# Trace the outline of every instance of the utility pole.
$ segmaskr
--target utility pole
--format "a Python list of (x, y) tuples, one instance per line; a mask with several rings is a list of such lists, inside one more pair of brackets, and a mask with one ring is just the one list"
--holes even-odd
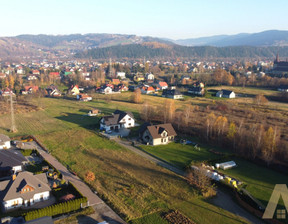
[(112, 77), (112, 62), (110, 57), (109, 64), (109, 75), (111, 79)]
[(16, 101), (13, 101), (12, 95), (12, 91), (10, 94), (10, 100), (9, 98), (10, 103), (11, 117), (11, 125), (10, 132), (14, 132), (13, 133), (17, 132), (16, 124), (15, 124), (14, 109), (14, 103), (16, 103)]

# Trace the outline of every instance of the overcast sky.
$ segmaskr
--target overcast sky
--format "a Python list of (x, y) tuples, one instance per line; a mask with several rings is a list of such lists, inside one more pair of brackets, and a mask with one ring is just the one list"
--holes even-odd
[(251, 33), (274, 29), (281, 30), (288, 30), (288, 0), (243, 0), (239, 1), (233, 0), (133, 0), (42, 0), (0, 0), (0, 36), (13, 36), (21, 34), (70, 34), (79, 33), (83, 34), (90, 33), (107, 33), (134, 34), (144, 36), (164, 37), (174, 39), (181, 39), (226, 34)]

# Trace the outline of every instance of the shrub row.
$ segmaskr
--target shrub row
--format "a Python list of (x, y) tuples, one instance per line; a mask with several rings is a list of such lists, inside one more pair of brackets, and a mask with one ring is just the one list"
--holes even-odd
[(79, 210), (81, 207), (81, 203), (85, 203), (87, 202), (87, 198), (85, 197), (83, 198), (81, 198), (65, 202), (57, 204), (47, 207), (28, 212), (25, 214), (24, 215), (25, 220), (28, 221), (46, 216), (55, 216), (60, 214), (67, 213), (72, 211)]

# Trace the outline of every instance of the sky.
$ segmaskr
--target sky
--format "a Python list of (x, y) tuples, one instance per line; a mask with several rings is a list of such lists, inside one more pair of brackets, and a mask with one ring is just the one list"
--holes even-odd
[(260, 32), (266, 30), (288, 30), (288, 0), (282, 0), (273, 1), (267, 0), (171, 0), (69, 0), (0, 0), (0, 36), (14, 36), (22, 34), (50, 34), (57, 35), (81, 33), (81, 34), (92, 33), (100, 33), (133, 34), (141, 36), (149, 36), (176, 39), (180, 39), (193, 38), (225, 34), (252, 33)]

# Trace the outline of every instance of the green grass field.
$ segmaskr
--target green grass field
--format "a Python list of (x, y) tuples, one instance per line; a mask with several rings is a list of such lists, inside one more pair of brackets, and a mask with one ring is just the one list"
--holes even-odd
[[(260, 166), (248, 161), (241, 159), (235, 159), (235, 161), (238, 166), (235, 168), (223, 171), (219, 170), (221, 172), (237, 179), (245, 183), (246, 187), (245, 187), (254, 197), (260, 201), (265, 205), (267, 205), (270, 197), (274, 188), (275, 184), (288, 184), (288, 179), (287, 175), (279, 173), (270, 169)], [(141, 146), (142, 149), (180, 168), (185, 169), (192, 161), (196, 162), (207, 161), (211, 159), (215, 159), (219, 158), (221, 161), (220, 157), (208, 151), (208, 150), (213, 147), (209, 146), (204, 147), (202, 146), (200, 151), (194, 149), (194, 147), (190, 145), (182, 145), (179, 143), (171, 143), (167, 145), (157, 146)]]
[[(261, 166), (259, 166), (251, 162), (241, 159), (234, 159), (238, 167), (231, 169), (223, 171), (221, 169), (221, 172), (236, 178), (248, 185), (244, 188), (247, 190), (256, 198), (265, 205), (267, 205), (275, 185), (276, 184), (284, 184), (288, 185), (288, 179), (287, 175), (282, 174)], [(283, 201), (282, 204), (283, 206)]]
[(214, 154), (208, 151), (213, 147), (203, 144), (200, 145), (200, 151), (199, 151), (192, 145), (185, 145), (178, 143), (170, 143), (167, 145), (153, 146), (149, 146), (143, 145), (139, 147), (148, 152), (174, 165), (180, 168), (184, 169), (192, 163), (190, 162), (200, 162), (219, 158), (219, 156)]
[(197, 194), (185, 181), (166, 169), (160, 167), (121, 147), (114, 142), (99, 136), (95, 130), (98, 124), (98, 118), (85, 116), (91, 108), (98, 108), (107, 114), (112, 112), (116, 109), (129, 110), (134, 112), (137, 118), (137, 112), (140, 106), (123, 101), (113, 101), (109, 103), (100, 98), (88, 103), (79, 102), (66, 99), (61, 99), (41, 98), (42, 110), (30, 113), (16, 114), (18, 133), (10, 133), (6, 130), (10, 128), (9, 116), (6, 115), (0, 116), (0, 133), (6, 134), (10, 136), (25, 135), (31, 134), (36, 136), (51, 152), (55, 157), (65, 165), (69, 165), (71, 169), (84, 179), (85, 175), (88, 170), (94, 172), (96, 177), (95, 181), (89, 183), (103, 198), (113, 205), (113, 209), (128, 221), (141, 218), (147, 215), (164, 210), (171, 209), (177, 209), (194, 221), (198, 223), (245, 223), (245, 221), (227, 211), (210, 204)]

